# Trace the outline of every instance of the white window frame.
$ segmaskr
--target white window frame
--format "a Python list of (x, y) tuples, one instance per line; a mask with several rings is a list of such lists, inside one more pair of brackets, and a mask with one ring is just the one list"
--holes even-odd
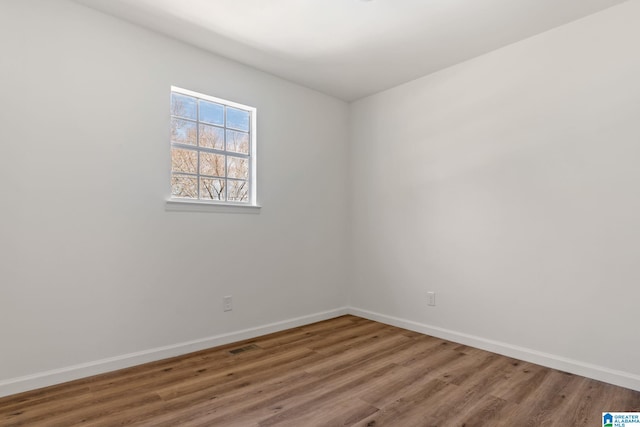
[[(173, 93), (184, 95), (238, 109), (249, 112), (249, 154), (245, 155), (249, 163), (248, 181), (249, 185), (248, 201), (245, 202), (182, 198), (172, 196), (171, 179), (169, 181), (169, 197), (166, 202), (167, 210), (209, 211), (232, 212), (257, 212), (260, 207), (257, 202), (257, 164), (256, 133), (257, 113), (256, 108), (182, 88), (171, 85), (170, 97)], [(214, 151), (208, 149), (204, 149), (196, 145), (187, 147), (199, 153)], [(226, 144), (223, 150), (214, 150), (218, 154), (242, 156), (237, 153), (226, 151)], [(200, 123), (199, 109), (197, 111), (195, 120), (188, 120), (194, 122), (199, 133)], [(172, 142), (169, 137), (170, 154), (172, 148), (186, 148)], [(200, 170), (197, 170), (198, 190), (198, 197), (200, 197)], [(225, 174), (225, 182), (231, 179)], [(173, 176), (170, 162), (169, 173)], [(226, 120), (224, 126), (226, 140)], [(228, 183), (224, 189), (227, 191)]]

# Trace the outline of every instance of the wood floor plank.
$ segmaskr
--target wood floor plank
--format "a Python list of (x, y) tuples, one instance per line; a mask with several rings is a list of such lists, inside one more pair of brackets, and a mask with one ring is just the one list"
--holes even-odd
[(180, 425), (190, 422), (200, 417), (220, 416), (227, 413), (239, 411), (243, 406), (254, 405), (263, 401), (267, 396), (280, 391), (286, 391), (293, 387), (304, 387), (309, 384), (317, 383), (317, 379), (296, 367), (307, 363), (307, 359), (300, 359), (290, 364), (273, 370), (266, 370), (260, 375), (255, 375), (250, 378), (241, 378), (233, 382), (203, 388), (186, 395), (149, 405), (145, 408), (121, 413), (113, 419), (117, 421), (122, 420), (122, 425), (145, 425), (144, 421), (148, 418), (154, 418), (154, 425), (165, 425), (169, 426)]
[(440, 418), (436, 417), (433, 418), (432, 424), (441, 426), (450, 425), (452, 426), (479, 427), (493, 424), (500, 414), (502, 409), (509, 405), (508, 401), (486, 394), (481, 396), (477, 396), (470, 405), (450, 412), (446, 415), (440, 415)]
[(503, 382), (491, 393), (495, 396), (517, 403), (521, 403), (530, 397), (545, 379), (552, 371), (541, 366), (535, 365), (524, 362), (519, 365), (519, 369), (506, 381)]
[[(371, 415), (379, 411), (379, 409), (364, 402), (356, 400), (345, 400), (330, 408), (322, 408), (309, 415), (309, 422), (316, 427), (325, 427), (350, 426)], [(304, 424), (299, 424), (294, 422), (290, 425), (297, 427)]]
[[(512, 365), (500, 357), (496, 358), (491, 356), (497, 356), (490, 354), (481, 359), (480, 363), (469, 363), (469, 372), (461, 382), (459, 377), (455, 377), (451, 384), (457, 385), (456, 394), (443, 401), (429, 411), (432, 419), (439, 421), (451, 420), (454, 413), (465, 422), (471, 422), (474, 413), (485, 411), (496, 411), (502, 408), (504, 400), (488, 394), (494, 384), (499, 382), (503, 379), (497, 372), (501, 370), (509, 369)], [(486, 407), (478, 407), (479, 404), (486, 404)], [(483, 366), (479, 370), (478, 366)], [(440, 376), (439, 378), (447, 379)]]
[[(270, 381), (262, 381), (245, 387), (228, 390), (210, 390), (207, 399), (191, 400), (191, 396), (187, 396), (181, 399), (176, 399), (169, 402), (162, 401), (153, 407), (149, 407), (146, 411), (134, 410), (119, 413), (117, 417), (110, 418), (109, 422), (119, 425), (133, 425), (142, 426), (148, 424), (147, 420), (152, 418), (154, 427), (169, 427), (186, 425), (201, 422), (210, 418), (220, 417), (230, 413), (235, 413), (243, 406), (254, 406), (265, 400), (266, 394), (281, 393), (293, 387), (301, 388), (318, 380), (304, 371), (292, 370), (286, 373), (281, 373), (277, 378)], [(89, 426), (108, 426), (99, 420)]]
[(237, 411), (229, 412), (223, 417), (214, 417), (208, 420), (213, 425), (225, 425), (229, 423), (241, 421), (248, 422), (252, 419), (264, 420), (275, 416), (284, 417), (279, 414), (286, 413), (285, 419), (293, 412), (294, 414), (310, 408), (336, 396), (340, 393), (351, 393), (359, 385), (366, 385), (369, 379), (378, 377), (382, 374), (390, 372), (396, 368), (389, 365), (379, 366), (374, 364), (364, 365), (357, 369), (344, 370), (333, 372), (322, 378), (316, 378), (314, 382), (305, 384), (301, 387), (292, 387), (282, 393), (274, 395), (254, 405), (242, 405)]
[[(549, 372), (531, 393), (526, 401), (522, 402), (518, 405), (518, 416), (523, 427), (530, 427), (546, 425), (554, 425), (558, 420), (557, 415), (566, 409), (565, 404), (567, 389), (575, 386), (576, 376), (564, 372), (553, 370), (549, 370)], [(512, 416), (505, 418), (512, 418)]]
[[(308, 399), (260, 422), (260, 427), (277, 426), (311, 425), (324, 415), (332, 414), (334, 418), (338, 416), (345, 419), (354, 416), (350, 413), (337, 414), (336, 408), (350, 400), (349, 397), (372, 387), (382, 387), (387, 380), (401, 370), (406, 369), (396, 365), (386, 365), (373, 372), (357, 371), (345, 376), (350, 379), (337, 387), (323, 388), (321, 392), (312, 399)], [(354, 399), (357, 404), (361, 403)]]
[(382, 363), (386, 363), (386, 357), (397, 350), (406, 348), (412, 346), (414, 342), (403, 336), (394, 335), (385, 337), (373, 337), (365, 342), (361, 342), (342, 352), (330, 353), (324, 353), (326, 357), (324, 361), (315, 364), (306, 368), (307, 372), (320, 377), (342, 371), (362, 367), (382, 360)]
[(439, 399), (443, 396), (446, 390), (456, 389), (458, 386), (444, 382), (438, 379), (432, 379), (417, 391), (410, 393), (395, 401), (382, 407), (378, 412), (362, 421), (355, 424), (355, 426), (392, 426), (396, 425), (401, 426), (420, 426), (424, 425), (429, 417), (429, 412), (427, 408), (432, 407), (437, 404)]
[(602, 411), (640, 411), (640, 393), (432, 337), (352, 316), (341, 317), (215, 348), (8, 397), (0, 398), (0, 427), (137, 426), (169, 427), (180, 426), (269, 427), (392, 426), (409, 427), (534, 426), (583, 427), (599, 425)]

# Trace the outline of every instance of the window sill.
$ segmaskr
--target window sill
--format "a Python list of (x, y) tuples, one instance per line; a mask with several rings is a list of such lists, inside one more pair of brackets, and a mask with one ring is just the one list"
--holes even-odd
[(229, 203), (220, 203), (174, 199), (170, 199), (166, 201), (165, 208), (166, 211), (197, 212), (239, 213), (248, 214), (259, 214), (260, 212), (261, 206), (255, 205), (233, 204)]

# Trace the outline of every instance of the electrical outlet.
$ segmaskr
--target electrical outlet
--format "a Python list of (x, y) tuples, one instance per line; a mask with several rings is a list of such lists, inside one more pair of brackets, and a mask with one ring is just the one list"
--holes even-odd
[(434, 306), (436, 305), (435, 298), (435, 292), (427, 292), (427, 304), (430, 306)]
[(232, 296), (226, 296), (224, 297), (223, 298), (223, 309), (225, 312), (230, 311), (232, 311), (233, 307), (233, 305)]

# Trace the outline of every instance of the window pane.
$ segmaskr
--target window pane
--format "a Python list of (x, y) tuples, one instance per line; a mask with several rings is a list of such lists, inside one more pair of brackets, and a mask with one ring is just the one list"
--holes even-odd
[(240, 158), (236, 157), (228, 156), (228, 161), (227, 168), (228, 166), (227, 176), (231, 178), (248, 179), (248, 170), (249, 164), (248, 159)]
[(225, 181), (221, 179), (213, 179), (201, 178), (200, 191), (200, 198), (207, 200), (225, 200)]
[(227, 107), (227, 119), (226, 126), (232, 128), (244, 131), (249, 131), (249, 117), (250, 115), (248, 111), (241, 110), (231, 107)]
[(224, 129), (213, 126), (204, 125), (200, 125), (200, 146), (203, 147), (212, 148), (222, 150), (224, 150)]
[(172, 148), (172, 172), (177, 172), (190, 173), (197, 174), (197, 151), (177, 148)]
[(223, 126), (224, 124), (224, 106), (220, 104), (213, 103), (208, 101), (200, 100), (199, 119), (200, 121), (212, 124)]
[(201, 152), (200, 157), (200, 174), (206, 175), (225, 177), (225, 164), (224, 155), (209, 153)]
[(171, 181), (172, 183), (172, 197), (176, 197), (191, 198), (197, 199), (197, 182), (196, 178), (192, 177), (183, 176), (177, 175), (172, 175)]
[(171, 113), (172, 115), (191, 119), (196, 120), (197, 103), (197, 99), (192, 97), (176, 93), (172, 93), (171, 102)]
[(245, 154), (249, 155), (249, 134), (245, 132), (241, 132), (237, 131), (227, 130), (226, 135), (227, 139), (226, 140), (226, 150)]
[(248, 201), (249, 183), (246, 181), (240, 181), (228, 180), (228, 200), (231, 201), (244, 202)]
[(172, 119), (171, 124), (171, 142), (185, 144), (196, 145), (197, 132), (196, 131), (196, 124), (192, 122), (187, 121), (178, 119)]

